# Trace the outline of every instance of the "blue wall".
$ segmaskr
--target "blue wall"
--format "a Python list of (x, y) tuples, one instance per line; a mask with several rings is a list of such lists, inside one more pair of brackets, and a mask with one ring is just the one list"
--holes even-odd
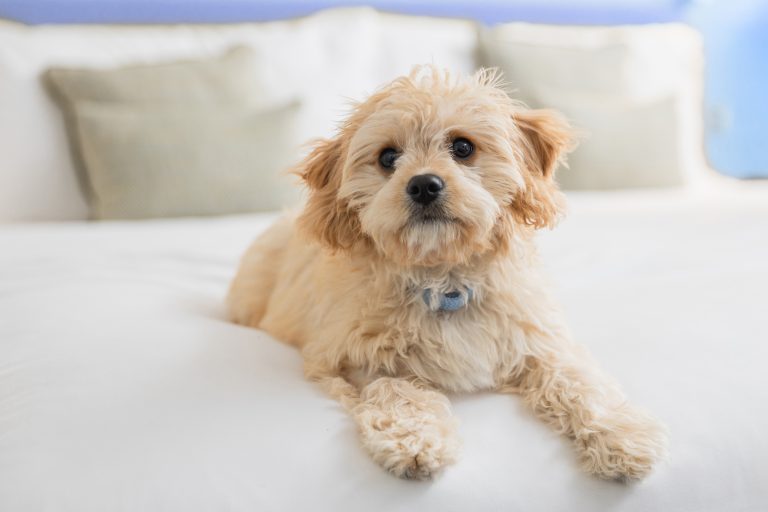
[(692, 6), (688, 17), (691, 23), (701, 31), (704, 37), (706, 53), (707, 152), (710, 164), (723, 173), (738, 177), (768, 177), (768, 3), (760, 0), (719, 0), (721, 1), (698, 2)]

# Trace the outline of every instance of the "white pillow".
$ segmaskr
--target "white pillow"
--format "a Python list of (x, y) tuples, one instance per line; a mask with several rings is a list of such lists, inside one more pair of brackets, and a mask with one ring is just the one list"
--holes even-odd
[(566, 188), (595, 189), (683, 185), (695, 181), (705, 167), (702, 134), (702, 56), (700, 39), (694, 30), (678, 24), (609, 27), (559, 26), (513, 23), (498, 26), (483, 33), (482, 60), (485, 65), (498, 66), (517, 97), (534, 107), (549, 107), (562, 111), (583, 134), (580, 145), (569, 159), (570, 169), (559, 174), (561, 182)]

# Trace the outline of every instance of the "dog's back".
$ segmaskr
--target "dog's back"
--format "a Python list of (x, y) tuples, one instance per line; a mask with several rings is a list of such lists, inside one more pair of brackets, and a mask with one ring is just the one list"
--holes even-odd
[(230, 286), (227, 301), (230, 319), (236, 323), (254, 328), (259, 327), (266, 312), (275, 287), (280, 283), (279, 278), (282, 273), (285, 262), (290, 257), (287, 253), (292, 245), (291, 241), (295, 236), (295, 215), (288, 214), (277, 221), (257, 238), (242, 257), (237, 273)]

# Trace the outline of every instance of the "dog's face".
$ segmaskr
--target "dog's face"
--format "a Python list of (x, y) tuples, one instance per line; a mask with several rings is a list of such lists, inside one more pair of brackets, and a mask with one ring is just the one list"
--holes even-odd
[(469, 78), (456, 80), (432, 68), (424, 68), (391, 83), (358, 106), (334, 139), (320, 142), (298, 169), (312, 192), (299, 224), (334, 250), (365, 246), (404, 266), (454, 265), (467, 262), (474, 255), (506, 251), (516, 230), (523, 232), (555, 223), (562, 198), (552, 177), (560, 155), (572, 143), (568, 125), (554, 112), (528, 110), (511, 100), (498, 86), (495, 75), (482, 71)]

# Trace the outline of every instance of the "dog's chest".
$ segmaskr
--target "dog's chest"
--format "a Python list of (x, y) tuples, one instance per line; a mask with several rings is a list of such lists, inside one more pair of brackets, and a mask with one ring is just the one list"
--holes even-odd
[(411, 304), (409, 314), (395, 325), (396, 337), (404, 339), (406, 350), (400, 351), (396, 366), (401, 373), (414, 375), (443, 389), (454, 391), (473, 391), (495, 388), (498, 384), (499, 370), (511, 347), (505, 338), (505, 334), (498, 329), (499, 319), (490, 318), (474, 309), (476, 305), (470, 303), (458, 311), (435, 311), (417, 304)]
[[(405, 286), (390, 286), (386, 293), (375, 294), (386, 299), (368, 302), (362, 310), (362, 319), (355, 332), (360, 333), (360, 344), (350, 352), (350, 359), (376, 373), (396, 374), (404, 377), (415, 376), (440, 388), (451, 391), (473, 391), (497, 388), (516, 365), (520, 364), (524, 347), (519, 313), (519, 302), (508, 289), (497, 283), (489, 283), (481, 277), (458, 279), (450, 277), (442, 281), (424, 280), (409, 283)], [(458, 290), (464, 294), (458, 299), (451, 294)]]
[(494, 388), (497, 383), (498, 371), (502, 357), (500, 340), (488, 335), (483, 329), (464, 318), (458, 320), (459, 314), (453, 313), (434, 320), (438, 329), (428, 329), (437, 331), (438, 336), (433, 339), (431, 332), (422, 333), (421, 337), (415, 339), (406, 362), (414, 373), (442, 388), (455, 391), (474, 391)]

